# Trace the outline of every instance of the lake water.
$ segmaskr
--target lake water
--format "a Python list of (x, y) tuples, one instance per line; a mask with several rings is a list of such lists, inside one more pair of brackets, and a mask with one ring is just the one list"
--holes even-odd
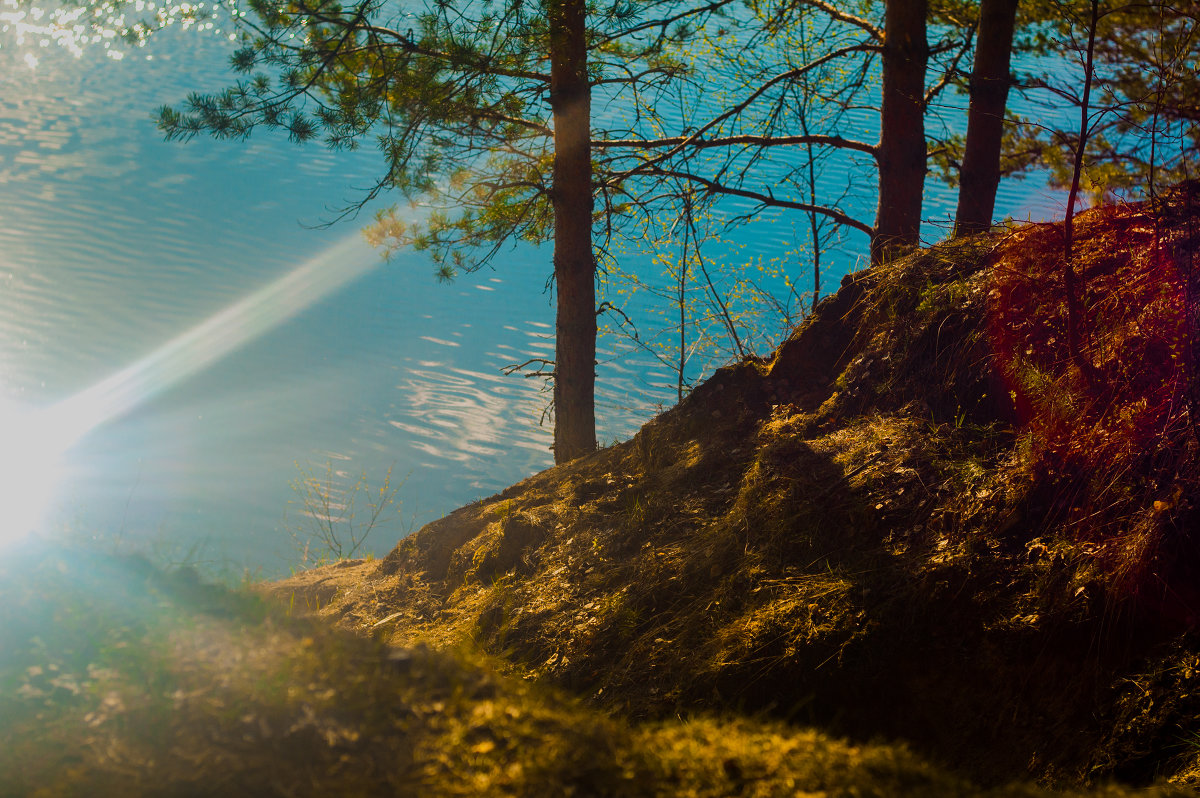
[[(77, 53), (16, 24), (10, 6), (0, 6), (0, 202), (0, 410), (16, 420), (24, 410), (49, 407), (101, 385), (109, 398), (88, 432), (65, 453), (39, 527), (217, 567), (281, 574), (301, 560), (288, 528), (307, 524), (294, 484), (302, 470), (333, 475), (336, 486), (350, 486), (361, 476), (377, 488), (390, 472), (402, 504), (400, 515), (374, 531), (366, 548), (383, 555), (408, 528), (502, 488), (551, 464), (549, 428), (538, 424), (548, 397), (539, 381), (501, 374), (503, 366), (553, 354), (553, 299), (544, 291), (550, 268), (548, 250), (523, 246), (503, 255), (494, 268), (439, 285), (427, 257), (407, 252), (386, 265), (362, 242), (357, 221), (318, 226), (371, 180), (379, 163), (375, 152), (335, 153), (260, 135), (248, 142), (164, 143), (153, 122), (156, 106), (226, 84), (227, 40), (210, 32), (168, 30), (118, 61), (96, 42)], [(625, 437), (674, 398), (673, 375), (619, 338), (602, 341), (597, 418), (602, 443)], [(777, 257), (803, 237), (807, 220), (783, 215), (732, 235), (747, 257)], [(999, 213), (1021, 217), (1054, 214), (1053, 201), (1016, 182), (1001, 192)], [(933, 220), (951, 215), (954, 193), (930, 183), (927, 213)], [(3, 455), (16, 481), (33, 456), (12, 446)], [(854, 258), (842, 255), (823, 283), (833, 287)], [(624, 268), (652, 274), (648, 259), (630, 256)], [(867, 189), (857, 205), (868, 219), (873, 199)], [(809, 284), (797, 265), (796, 282)]]

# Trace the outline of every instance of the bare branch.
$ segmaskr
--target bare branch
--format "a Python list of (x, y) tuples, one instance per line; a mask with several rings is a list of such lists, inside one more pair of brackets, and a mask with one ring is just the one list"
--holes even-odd
[(883, 42), (883, 30), (869, 21), (843, 11), (835, 6), (822, 0), (803, 0), (803, 4), (819, 9), (827, 15), (834, 19), (862, 29), (876, 41)]
[(590, 48), (602, 47), (614, 41), (642, 31), (657, 29), (663, 30), (684, 19), (707, 13), (713, 13), (722, 8), (731, 4), (737, 0), (712, 0), (705, 5), (695, 8), (688, 9), (673, 16), (661, 19), (649, 21), (623, 29), (616, 33), (603, 37), (598, 37), (588, 44)]
[(616, 176), (608, 181), (608, 185), (615, 185), (636, 174), (641, 173), (675, 155), (687, 147), (702, 139), (705, 134), (723, 122), (743, 112), (760, 97), (773, 87), (779, 84), (796, 79), (827, 63), (852, 54), (866, 52), (879, 52), (880, 46), (859, 44), (840, 48), (825, 55), (803, 66), (788, 70), (771, 78), (760, 85), (744, 99), (722, 112), (688, 136), (682, 138), (679, 143), (674, 145), (665, 153)]
[(647, 174), (680, 179), (699, 184), (709, 193), (736, 196), (757, 201), (764, 207), (777, 207), (821, 214), (840, 224), (869, 235), (873, 234), (873, 228), (837, 209), (816, 205), (777, 198), (770, 194), (729, 186), (707, 178), (687, 172), (656, 168)]
[(814, 134), (793, 136), (766, 136), (745, 134), (707, 139), (695, 139), (691, 137), (678, 137), (644, 140), (631, 139), (617, 140), (594, 140), (591, 146), (596, 149), (614, 149), (618, 148), (651, 149), (681, 145), (686, 143), (689, 148), (697, 150), (740, 145), (750, 145), (760, 147), (767, 147), (789, 145), (806, 145), (825, 146), (862, 152), (874, 156), (878, 153), (876, 145), (836, 136)]

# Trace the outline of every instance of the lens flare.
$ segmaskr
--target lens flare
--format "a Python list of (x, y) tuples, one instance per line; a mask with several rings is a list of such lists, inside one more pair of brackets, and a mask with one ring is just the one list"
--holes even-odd
[(59, 479), (59, 465), (64, 448), (58, 435), (48, 426), (45, 411), (29, 411), (9, 402), (0, 400), (0, 507), (0, 544), (22, 537), (30, 532), (39, 521)]
[(0, 399), (0, 545), (24, 537), (39, 526), (61, 476), (60, 465), (67, 450), (91, 430), (129, 411), (165, 389), (205, 369), (223, 357), (274, 328), (369, 271), (379, 260), (356, 233), (337, 243), (284, 276), (222, 310), (173, 339), (135, 363), (58, 404), (45, 409), (29, 409)]

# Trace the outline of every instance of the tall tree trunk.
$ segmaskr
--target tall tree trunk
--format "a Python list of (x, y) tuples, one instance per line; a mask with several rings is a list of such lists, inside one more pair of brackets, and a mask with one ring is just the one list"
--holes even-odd
[(554, 150), (552, 201), (555, 220), (553, 261), (557, 292), (556, 341), (554, 392), (555, 424), (554, 449), (556, 463), (566, 462), (596, 450), (594, 402), (596, 325), (595, 298), (595, 264), (592, 243), (592, 175), (590, 149), (590, 87), (587, 71), (586, 0), (546, 0), (549, 26), (551, 78), (550, 99), (553, 114)]
[(871, 262), (878, 263), (895, 250), (918, 245), (927, 154), (924, 124), (926, 71), (929, 54), (926, 32), (927, 0), (887, 0), (882, 61), (882, 96), (880, 141), (877, 148), (879, 173), (879, 201), (876, 221), (871, 243)]
[(1010, 85), (1010, 60), (1018, 0), (982, 0), (974, 63), (970, 83), (970, 98), (967, 133), (963, 163), (960, 172), (960, 187), (954, 234), (960, 236), (987, 231), (991, 226), (999, 180), (1003, 125)]

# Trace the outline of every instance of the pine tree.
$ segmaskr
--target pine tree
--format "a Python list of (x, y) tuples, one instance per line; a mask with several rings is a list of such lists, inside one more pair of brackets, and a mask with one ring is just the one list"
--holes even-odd
[[(379, 215), (370, 232), (375, 243), (387, 247), (410, 245), (432, 252), (442, 277), (481, 266), (509, 241), (554, 242), (554, 279), (557, 292), (556, 350), (553, 364), (556, 462), (565, 462), (595, 450), (594, 382), (596, 323), (593, 197), (597, 190), (621, 191), (620, 153), (640, 146), (635, 129), (616, 136), (597, 130), (590, 109), (593, 86), (603, 86), (611, 97), (615, 85), (652, 93), (681, 71), (669, 52), (733, 0), (715, 0), (703, 5), (674, 0), (598, 5), (576, 0), (470, 2), (431, 0), (417, 10), (376, 0), (345, 6), (335, 0), (252, 0), (249, 14), (237, 12), (245, 33), (232, 65), (246, 77), (221, 93), (189, 96), (184, 109), (161, 108), (159, 125), (169, 138), (184, 139), (204, 132), (221, 138), (243, 138), (259, 127), (282, 129), (298, 142), (319, 138), (331, 148), (355, 148), (374, 135), (386, 161), (381, 177), (348, 211), (393, 190), (432, 209), (424, 218), (406, 219), (394, 208)], [(604, 158), (594, 159), (590, 140), (622, 138)]]

